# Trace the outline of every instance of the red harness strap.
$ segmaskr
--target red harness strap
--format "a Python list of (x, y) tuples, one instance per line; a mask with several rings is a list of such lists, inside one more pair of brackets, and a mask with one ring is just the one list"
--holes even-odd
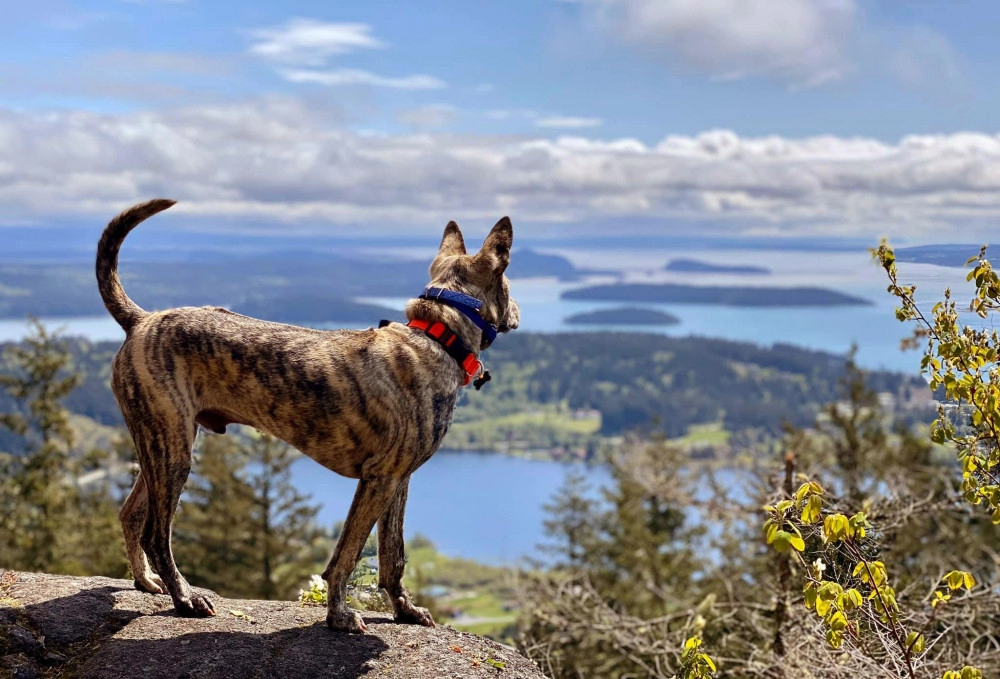
[(430, 322), (425, 320), (415, 319), (409, 321), (407, 325), (422, 331), (441, 345), (456, 361), (466, 373), (462, 386), (468, 386), (472, 380), (483, 373), (483, 365), (457, 334), (452, 331), (444, 324), (440, 322)]

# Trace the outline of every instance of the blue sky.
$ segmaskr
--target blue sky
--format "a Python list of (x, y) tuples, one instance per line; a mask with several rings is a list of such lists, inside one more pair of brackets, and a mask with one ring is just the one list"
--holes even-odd
[(597, 233), (616, 225), (639, 233), (690, 229), (693, 222), (721, 235), (859, 237), (887, 233), (916, 240), (986, 236), (1000, 213), (1000, 139), (997, 135), (1000, 4), (978, 0), (512, 0), (505, 2), (283, 2), (261, 7), (205, 0), (68, 2), (41, 0), (7, 8), (0, 29), (0, 224), (40, 224), (89, 214), (108, 216), (131, 202), (163, 193), (180, 199), (183, 219), (337, 232), (437, 228), (441, 219), (490, 220), (505, 212), (536, 230)]

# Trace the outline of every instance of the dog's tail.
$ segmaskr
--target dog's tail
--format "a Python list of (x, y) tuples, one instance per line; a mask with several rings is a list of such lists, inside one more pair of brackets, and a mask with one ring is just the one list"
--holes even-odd
[(146, 312), (128, 297), (122, 286), (117, 272), (119, 251), (124, 240), (131, 230), (147, 218), (172, 206), (176, 201), (165, 199), (157, 199), (135, 205), (121, 213), (109, 222), (102, 235), (97, 248), (96, 273), (99, 291), (106, 307), (111, 315), (125, 331), (129, 332), (134, 325), (145, 316)]

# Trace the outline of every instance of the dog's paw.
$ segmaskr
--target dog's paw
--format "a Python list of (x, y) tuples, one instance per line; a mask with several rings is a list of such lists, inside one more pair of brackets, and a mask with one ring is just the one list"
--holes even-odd
[(151, 572), (140, 577), (135, 578), (134, 583), (135, 589), (141, 591), (152, 594), (162, 594), (167, 592), (166, 586), (158, 575)]
[(426, 608), (415, 606), (406, 599), (402, 597), (398, 598), (394, 618), (395, 622), (403, 624), (409, 624), (420, 625), (428, 627), (434, 627), (435, 623), (431, 614)]
[(205, 596), (195, 594), (188, 600), (175, 601), (175, 610), (180, 617), (195, 618), (211, 617), (215, 615), (215, 609), (210, 599)]
[(336, 631), (361, 634), (367, 632), (368, 629), (360, 614), (347, 608), (327, 613), (326, 623), (329, 628)]

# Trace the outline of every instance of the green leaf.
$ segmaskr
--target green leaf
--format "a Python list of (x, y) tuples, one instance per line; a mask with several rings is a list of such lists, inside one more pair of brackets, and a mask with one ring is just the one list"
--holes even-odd
[(954, 591), (962, 588), (967, 583), (966, 576), (970, 579), (973, 585), (975, 582), (971, 575), (961, 571), (953, 570), (945, 575), (943, 578), (950, 590)]
[(816, 604), (817, 600), (817, 590), (811, 587), (805, 590), (804, 595), (804, 601), (807, 609), (811, 610)]
[(842, 612), (836, 611), (830, 618), (828, 623), (831, 630), (838, 632), (842, 631), (847, 628), (848, 624), (846, 617)]
[(906, 647), (915, 653), (922, 653), (925, 648), (925, 641), (923, 635), (915, 631), (913, 631), (908, 633), (906, 641)]
[(848, 608), (859, 608), (863, 603), (863, 598), (861, 593), (856, 589), (851, 588), (845, 592), (845, 602)]
[(811, 524), (816, 522), (820, 517), (823, 505), (822, 498), (818, 495), (813, 495), (808, 498), (808, 500), (802, 511), (801, 518), (802, 522), (806, 524)]
[(817, 614), (822, 617), (825, 618), (827, 614), (830, 610), (833, 604), (832, 600), (829, 600), (821, 598), (817, 598), (815, 602), (815, 609)]
[(843, 641), (843, 637), (842, 633), (831, 630), (826, 631), (826, 639), (831, 648), (835, 649), (839, 649), (842, 645)]
[(786, 531), (781, 530), (776, 532), (773, 539), (773, 545), (779, 552), (783, 553), (788, 551), (793, 535)]

